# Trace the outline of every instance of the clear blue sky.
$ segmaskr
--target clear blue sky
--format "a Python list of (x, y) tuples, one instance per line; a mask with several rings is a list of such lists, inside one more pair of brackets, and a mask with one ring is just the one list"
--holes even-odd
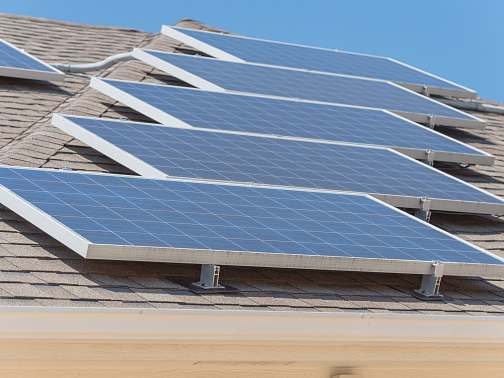
[(391, 56), (477, 90), (481, 96), (504, 102), (504, 0), (304, 0), (121, 0), (0, 0), (0, 12), (20, 14), (85, 23), (128, 27), (150, 31), (159, 31), (162, 24), (172, 24), (183, 18), (193, 18), (235, 32), (245, 35), (347, 50)]

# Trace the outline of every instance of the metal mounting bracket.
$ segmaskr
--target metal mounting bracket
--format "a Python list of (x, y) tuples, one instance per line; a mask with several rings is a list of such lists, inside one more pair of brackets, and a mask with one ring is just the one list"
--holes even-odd
[(434, 115), (428, 115), (427, 118), (427, 126), (432, 129), (434, 129), (436, 125), (436, 120)]
[(420, 288), (415, 291), (415, 296), (420, 299), (425, 300), (441, 300), (443, 297), (443, 295), (439, 293), (441, 281), (443, 276), (444, 267), (442, 263), (438, 262), (432, 262), (432, 269), (430, 274), (423, 275)]
[(425, 160), (428, 165), (433, 166), (434, 164), (435, 152), (433, 150), (429, 149), (427, 150), (426, 151), (426, 155)]
[(420, 197), (420, 205), (419, 209), (416, 210), (414, 214), (416, 217), (421, 219), (428, 223), (430, 222), (431, 214), (431, 201), (430, 199), (426, 197), (422, 197), (421, 199)]
[(194, 287), (203, 291), (213, 291), (227, 289), (219, 283), (220, 277), (220, 266), (212, 264), (202, 264), (201, 268), (199, 281), (192, 284)]
[(424, 85), (422, 85), (422, 89), (421, 92), (424, 96), (429, 97), (430, 97), (430, 92), (428, 86)]

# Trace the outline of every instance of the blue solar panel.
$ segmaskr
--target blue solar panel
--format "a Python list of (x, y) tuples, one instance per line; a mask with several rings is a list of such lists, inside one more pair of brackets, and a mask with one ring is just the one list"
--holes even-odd
[[(141, 83), (102, 79), (100, 80), (136, 100), (125, 103), (142, 113), (146, 113), (145, 107), (139, 107), (137, 99), (192, 126), (206, 128), (326, 140), (392, 147), (401, 149), (428, 150), (469, 156), (488, 157), (488, 154), (409, 121), (380, 110), (335, 106), (214, 92), (171, 86), (152, 85)], [(170, 123), (166, 118), (158, 117), (159, 111), (146, 114), (162, 123)]]
[(284, 97), (385, 109), (404, 113), (432, 115), (465, 120), (476, 120), (472, 116), (387, 82), (381, 81), (299, 71), (281, 68), (268, 67), (242, 63), (237, 63), (208, 58), (154, 51), (145, 51), (150, 55), (164, 62), (168, 63), (205, 80), (226, 90)]
[[(166, 180), (157, 180), (120, 176), (13, 168), (0, 168), (0, 183), (3, 187), (0, 199), (4, 205), (16, 208), (26, 216), (35, 211), (42, 211), (73, 232), (96, 244), (158, 247), (193, 250), (229, 251), (231, 258), (235, 252), (256, 252), (254, 258), (260, 261), (260, 253), (271, 254), (336, 257), (340, 256), (385, 259), (491, 264), (503, 265), (502, 261), (479, 249), (416, 219), (367, 197), (328, 193), (212, 184)], [(51, 219), (32, 217), (43, 230)], [(132, 259), (126, 249), (120, 249), (126, 253), (115, 258)], [(35, 208), (26, 209), (26, 202)]]
[[(291, 140), (225, 133), (209, 130), (187, 129), (149, 124), (118, 121), (108, 121), (103, 119), (65, 116), (75, 126), (64, 130), (75, 136), (81, 135), (80, 128), (107, 141), (169, 176), (213, 180), (247, 182), (281, 186), (305, 187), (387, 195), (487, 203), (500, 205), (504, 211), (504, 202), (490, 194), (398, 153), (385, 149)], [(140, 174), (144, 174), (143, 169), (129, 164), (129, 154), (118, 161)], [(84, 142), (95, 148), (99, 147), (87, 138)], [(104, 146), (100, 151), (107, 154), (108, 149)]]
[(57, 70), (41, 62), (24, 52), (16, 48), (12, 45), (4, 41), (0, 40), (0, 76), (23, 77), (37, 79), (61, 79), (64, 75)]
[[(173, 29), (242, 60), (249, 62), (281, 66), (364, 77), (374, 78), (437, 88), (459, 91), (471, 91), (463, 87), (387, 58), (304, 46), (229, 35), (218, 33), (214, 33), (174, 27)], [(212, 55), (208, 50), (202, 49), (206, 53)], [(186, 43), (190, 44), (189, 40), (183, 39)], [(170, 32), (165, 27), (163, 31)], [(215, 57), (220, 58), (217, 53)]]

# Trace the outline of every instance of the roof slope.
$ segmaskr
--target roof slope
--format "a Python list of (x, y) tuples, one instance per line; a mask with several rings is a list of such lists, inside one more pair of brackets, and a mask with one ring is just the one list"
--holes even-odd
[[(159, 307), (325, 311), (377, 311), (485, 314), (504, 314), (504, 281), (488, 281), (480, 279), (443, 278), (444, 301), (438, 302), (422, 302), (411, 294), (420, 282), (418, 276), (359, 273), (223, 267), (222, 281), (238, 290), (228, 294), (199, 294), (190, 290), (189, 284), (198, 279), (199, 267), (190, 265), (85, 260), (8, 210), (4, 208), (0, 210), (0, 303), (9, 305)], [(33, 167), (59, 168), (116, 173), (132, 173), (103, 155), (51, 126), (49, 120), (52, 112), (146, 121), (145, 117), (88, 88), (89, 75), (71, 74), (59, 85), (1, 78), (0, 99), (0, 163)], [(24, 17), (0, 14), (0, 36), (48, 62), (91, 62), (137, 47), (192, 53), (191, 49), (165, 36), (126, 29), (97, 27)], [(446, 166), (444, 170), (504, 197), (504, 116), (474, 113), (492, 122), (485, 131), (450, 131), (450, 135), (496, 155), (496, 163), (493, 167), (461, 168)], [(504, 257), (504, 222), (496, 218), (464, 215), (434, 215), (433, 223)], [(159, 83), (182, 84), (177, 80), (136, 61), (127, 61), (93, 75), (119, 79)], [(178, 24), (186, 27), (207, 28), (198, 23), (186, 20)]]

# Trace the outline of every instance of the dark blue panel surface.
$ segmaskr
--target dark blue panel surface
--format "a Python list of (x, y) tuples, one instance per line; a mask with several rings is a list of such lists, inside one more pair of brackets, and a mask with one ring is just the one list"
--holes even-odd
[(82, 174), (69, 172), (11, 168), (0, 168), (0, 184), (93, 243), (118, 245), (145, 246), (292, 254), (357, 257), (493, 264), (503, 264), (499, 260), (472, 246), (396, 210), (366, 197), (326, 193), (184, 182), (172, 180), (156, 180), (121, 176)]
[(433, 87), (459, 90), (464, 89), (456, 85), (385, 58), (325, 49), (314, 48), (248, 38), (243, 38), (217, 33), (212, 33), (188, 29), (175, 28), (176, 30), (248, 62), (274, 65), (312, 70), (332, 73), (352, 75), (393, 81), (403, 83), (408, 83)]
[(196, 57), (188, 55), (176, 54), (153, 51), (146, 51), (151, 55), (176, 66), (227, 90), (277, 96), (333, 103), (371, 107), (411, 113), (442, 116), (453, 118), (474, 120), (469, 115), (384, 81), (378, 81), (298, 71), (286, 69), (223, 61), (217, 59)]
[(195, 127), (298, 137), (394, 147), (450, 152), (480, 156), (484, 154), (468, 146), (449, 139), (428, 129), (385, 112), (377, 110), (317, 104), (213, 92), (170, 86), (153, 85), (104, 79), (105, 82), (136, 98)]
[(103, 119), (66, 116), (71, 121), (170, 176), (291, 186), (394, 195), (504, 204), (501, 200), (429, 167), (399, 154), (382, 148), (370, 148), (259, 137), (189, 129), (185, 129), (127, 122), (108, 121)]
[(28, 55), (22, 53), (4, 42), (0, 40), (0, 67), (4, 67), (33, 70), (48, 72), (55, 72), (52, 69), (32, 58)]

